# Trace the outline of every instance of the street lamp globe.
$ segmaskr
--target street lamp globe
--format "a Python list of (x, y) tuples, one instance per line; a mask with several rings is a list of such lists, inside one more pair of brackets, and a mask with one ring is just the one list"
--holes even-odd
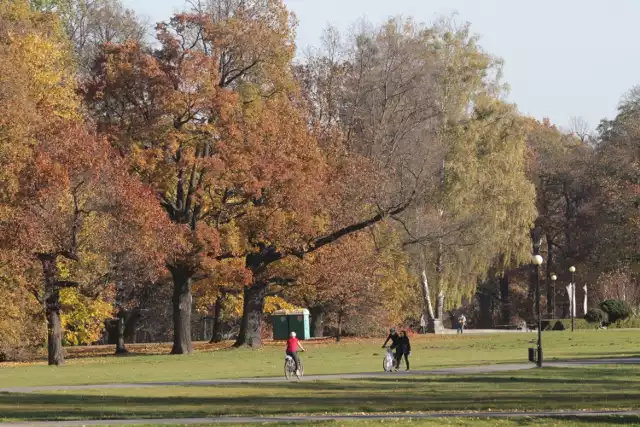
[(571, 273), (575, 273), (576, 269), (574, 266), (571, 266), (569, 269), (569, 270)]
[(539, 266), (542, 265), (543, 261), (543, 259), (541, 255), (535, 255), (533, 258), (533, 262), (534, 264)]
[(551, 275), (551, 280), (554, 281), (558, 280), (557, 279), (557, 276), (554, 274)]

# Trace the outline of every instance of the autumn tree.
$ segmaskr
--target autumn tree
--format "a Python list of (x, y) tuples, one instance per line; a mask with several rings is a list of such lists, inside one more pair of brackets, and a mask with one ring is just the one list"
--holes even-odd
[[(435, 295), (440, 301), (447, 292), (447, 306), (458, 304), (463, 296), (472, 297), (477, 281), (493, 264), (510, 265), (523, 259), (523, 225), (533, 220), (535, 196), (524, 172), (524, 140), (527, 125), (513, 107), (498, 100), (505, 88), (501, 81), (501, 60), (483, 51), (468, 24), (458, 26), (453, 18), (445, 18), (430, 27), (420, 26), (409, 20), (393, 19), (378, 28), (361, 23), (354, 38), (346, 42), (332, 28), (327, 31), (322, 50), (313, 54), (297, 71), (315, 118), (314, 125), (326, 128), (339, 127), (346, 136), (348, 149), (365, 157), (375, 165), (377, 182), (364, 188), (374, 188), (378, 193), (368, 199), (375, 205), (383, 205), (388, 200), (407, 199), (406, 192), (420, 187), (415, 203), (392, 217), (406, 237), (405, 247), (413, 256), (418, 275), (423, 277), (424, 315), (431, 323), (442, 314), (440, 309), (433, 310), (432, 301)], [(521, 222), (504, 219), (515, 214)]]
[(72, 44), (75, 59), (81, 74), (88, 74), (95, 59), (99, 54), (102, 45), (108, 43), (123, 43), (127, 41), (142, 43), (146, 37), (147, 29), (145, 23), (138, 18), (132, 10), (125, 8), (120, 0), (31, 0), (32, 6), (37, 10), (55, 13), (59, 18), (68, 37)]
[[(593, 179), (589, 171), (594, 160), (593, 150), (589, 145), (573, 135), (563, 133), (547, 120), (541, 122), (533, 122), (528, 138), (530, 157), (528, 172), (530, 179), (536, 186), (536, 200), (538, 215), (531, 233), (533, 253), (541, 253), (546, 260), (544, 271), (547, 287), (548, 313), (552, 316), (558, 295), (552, 293), (551, 275), (555, 273), (561, 280), (568, 279), (568, 269), (570, 265), (582, 262), (591, 250), (583, 245), (591, 244), (585, 238), (594, 219), (591, 206), (595, 189)], [(529, 291), (529, 296), (533, 297), (535, 278), (532, 268)]]
[(588, 246), (593, 248), (589, 262), (603, 272), (613, 272), (617, 270), (628, 270), (633, 277), (637, 278), (640, 255), (640, 101), (640, 89), (634, 88), (623, 97), (618, 109), (618, 115), (612, 120), (603, 120), (599, 127), (599, 139), (595, 152), (594, 162), (590, 169), (597, 191), (590, 207), (597, 220), (586, 237), (592, 243)]
[(21, 178), (20, 190), (12, 205), (13, 218), (6, 223), (5, 235), (13, 237), (12, 242), (24, 257), (34, 256), (41, 262), (43, 286), (33, 289), (33, 294), (45, 308), (49, 335), (49, 363), (58, 365), (64, 361), (61, 343), (60, 291), (69, 287), (95, 287), (109, 277), (99, 277), (97, 282), (85, 283), (61, 278), (60, 264), (74, 262), (68, 279), (81, 274), (72, 270), (86, 271), (82, 262), (95, 253), (116, 253), (119, 245), (127, 246), (135, 244), (141, 249), (149, 252), (146, 262), (162, 262), (161, 246), (152, 243), (162, 228), (164, 217), (151, 193), (128, 176), (123, 163), (117, 159), (106, 142), (91, 135), (80, 125), (64, 125), (59, 129), (52, 129), (39, 143), (32, 162), (26, 167)]
[[(75, 89), (69, 48), (58, 21), (53, 15), (30, 11), (27, 1), (1, 5), (0, 14), (3, 34), (0, 55), (0, 64), (9, 72), (1, 78), (17, 77), (4, 83), (0, 108), (7, 111), (0, 147), (13, 162), (12, 167), (4, 169), (7, 175), (3, 181), (0, 226), (3, 236), (2, 251), (13, 263), (14, 273), (26, 278), (32, 273), (35, 260), (40, 264), (40, 285), (30, 279), (24, 283), (45, 310), (48, 330), (49, 364), (63, 364), (60, 293), (63, 288), (72, 287), (87, 290), (106, 283), (109, 271), (101, 270), (103, 264), (98, 260), (118, 251), (118, 244), (128, 248), (135, 242), (138, 249), (149, 254), (146, 260), (162, 259), (156, 233), (165, 218), (150, 192), (126, 174), (126, 164), (115, 156), (107, 142), (90, 133), (83, 124)], [(19, 116), (10, 111), (24, 107)], [(40, 114), (36, 117), (30, 114), (28, 107)], [(33, 102), (31, 106), (15, 102)]]
[[(300, 111), (290, 73), (290, 63), (293, 56), (293, 27), (288, 13), (279, 2), (239, 3), (231, 15), (222, 17), (206, 11), (190, 15), (179, 15), (157, 29), (162, 48), (155, 52), (147, 52), (135, 44), (108, 47), (87, 90), (89, 100), (102, 129), (110, 134), (112, 142), (124, 155), (133, 159), (133, 169), (161, 195), (165, 208), (174, 222), (189, 226), (192, 249), (169, 265), (174, 281), (175, 353), (190, 352), (191, 284), (195, 281), (209, 276), (216, 263), (225, 259), (242, 259), (249, 283), (244, 288), (244, 314), (237, 345), (260, 345), (263, 306), (269, 287), (283, 278), (269, 276), (268, 266), (292, 255), (303, 256), (348, 234), (362, 230), (407, 207), (415, 193), (409, 190), (363, 217), (361, 208), (354, 210), (358, 215), (327, 218), (327, 208), (321, 202), (328, 175), (325, 158), (308, 127), (305, 115)], [(254, 29), (251, 33), (241, 29), (240, 22)]]
[(334, 245), (327, 246), (297, 262), (293, 259), (288, 268), (296, 271), (297, 286), (285, 287), (284, 294), (286, 298), (300, 306), (308, 307), (311, 315), (311, 332), (314, 337), (323, 337), (325, 329), (330, 328), (338, 339), (346, 332), (361, 335), (376, 332), (390, 324), (401, 324), (415, 312), (411, 308), (416, 296), (414, 282), (408, 272), (408, 257), (403, 253), (399, 237), (392, 227), (383, 224), (372, 228), (369, 232), (346, 236)]
[[(0, 227), (5, 231), (6, 224), (15, 215), (11, 205), (20, 189), (20, 177), (30, 159), (36, 136), (60, 117), (73, 117), (76, 112), (77, 102), (74, 97), (73, 87), (67, 84), (67, 79), (70, 75), (70, 63), (63, 34), (57, 22), (49, 16), (31, 12), (27, 1), (0, 2)], [(41, 309), (26, 297), (33, 298), (27, 286), (38, 279), (38, 274), (31, 269), (26, 268), (30, 263), (21, 262), (15, 252), (6, 247), (7, 237), (3, 234), (3, 246), (0, 250), (0, 282), (4, 296), (11, 296), (14, 303), (3, 310), (3, 322), (13, 322), (1, 328), (8, 334), (3, 335), (2, 343), (10, 343), (32, 345), (42, 338), (36, 318)]]

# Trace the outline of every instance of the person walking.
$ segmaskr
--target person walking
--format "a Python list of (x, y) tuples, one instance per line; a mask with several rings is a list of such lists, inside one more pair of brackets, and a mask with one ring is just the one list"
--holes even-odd
[(397, 345), (399, 337), (398, 333), (397, 333), (395, 328), (391, 328), (388, 336), (383, 344), (382, 348), (385, 348), (388, 342), (391, 341), (391, 349), (395, 349)]
[(458, 334), (462, 334), (464, 330), (466, 323), (466, 317), (461, 313), (457, 320), (458, 326)]
[(400, 365), (402, 357), (404, 356), (406, 367), (406, 371), (409, 371), (410, 367), (409, 360), (409, 356), (411, 352), (411, 347), (409, 338), (406, 331), (402, 330), (400, 335), (397, 346), (396, 357), (396, 371), (399, 370)]

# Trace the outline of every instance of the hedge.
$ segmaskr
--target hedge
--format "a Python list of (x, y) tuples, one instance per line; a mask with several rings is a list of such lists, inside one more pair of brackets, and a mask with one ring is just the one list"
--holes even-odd
[(584, 317), (588, 322), (592, 323), (603, 324), (607, 324), (609, 318), (608, 314), (604, 311), (598, 308), (592, 308), (587, 311)]
[[(548, 319), (542, 321), (542, 331), (571, 331), (571, 319)], [(640, 317), (634, 317), (624, 320), (620, 320), (607, 326), (607, 328), (614, 329), (636, 328), (640, 329)], [(574, 318), (574, 330), (593, 330), (601, 328), (599, 323), (589, 323), (585, 318)]]
[(636, 328), (640, 328), (640, 317), (631, 317), (625, 320), (619, 320), (607, 326), (608, 328), (615, 329)]
[(625, 301), (619, 300), (606, 300), (601, 303), (600, 306), (601, 309), (608, 314), (610, 323), (614, 323), (620, 320), (628, 319), (632, 315), (632, 311), (629, 305)]
[[(555, 319), (550, 321), (546, 328), (543, 328), (543, 330), (552, 331), (556, 331), (571, 330), (571, 319)], [(574, 318), (574, 330), (591, 330), (598, 329), (598, 325), (592, 324), (588, 322), (582, 318)]]

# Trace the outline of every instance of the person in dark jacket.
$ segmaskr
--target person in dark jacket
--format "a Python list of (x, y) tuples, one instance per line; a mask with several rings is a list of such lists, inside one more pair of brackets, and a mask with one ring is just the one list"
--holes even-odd
[(396, 358), (396, 370), (398, 370), (401, 362), (402, 356), (404, 356), (406, 367), (407, 372), (410, 366), (408, 358), (411, 352), (411, 347), (409, 339), (407, 332), (403, 330), (400, 335), (397, 345)]
[(391, 349), (395, 349), (397, 346), (399, 338), (400, 338), (398, 334), (394, 328), (391, 328), (389, 334), (382, 347), (383, 349), (387, 344), (391, 339), (392, 346), (391, 344)]

